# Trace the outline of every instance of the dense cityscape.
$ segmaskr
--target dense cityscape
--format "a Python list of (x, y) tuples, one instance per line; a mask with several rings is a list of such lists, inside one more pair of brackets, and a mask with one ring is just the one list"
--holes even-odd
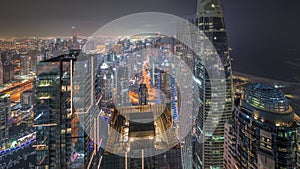
[[(198, 0), (195, 16), (177, 21), (176, 35), (169, 36), (160, 32), (137, 32), (133, 35), (101, 36), (101, 31), (90, 37), (79, 36), (80, 33), (76, 27), (70, 28), (70, 36), (62, 37), (40, 37), (0, 38), (0, 169), (27, 169), (31, 168), (44, 169), (84, 169), (228, 169), (293, 169), (300, 168), (300, 84), (280, 81), (235, 72), (231, 65), (234, 61), (228, 41), (223, 12), (219, 0)], [(152, 13), (147, 13), (147, 16), (157, 16)], [(145, 15), (137, 14), (142, 20)], [(120, 30), (126, 33), (125, 26)]]

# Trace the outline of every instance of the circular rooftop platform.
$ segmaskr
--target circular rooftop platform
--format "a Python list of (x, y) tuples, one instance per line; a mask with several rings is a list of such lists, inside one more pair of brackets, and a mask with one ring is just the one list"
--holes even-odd
[(245, 92), (245, 99), (247, 103), (256, 108), (262, 110), (270, 112), (283, 113), (290, 113), (289, 108), (290, 110), (290, 105), (284, 94), (277, 89), (275, 87), (263, 84), (251, 84), (246, 87)]

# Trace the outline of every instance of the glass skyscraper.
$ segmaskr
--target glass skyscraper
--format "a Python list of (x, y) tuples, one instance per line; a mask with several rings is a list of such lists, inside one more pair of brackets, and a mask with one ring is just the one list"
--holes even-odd
[[(198, 0), (196, 18), (191, 21), (199, 28), (200, 32), (206, 35), (205, 39), (209, 39), (216, 51), (208, 51), (204, 48), (205, 55), (208, 56), (212, 54), (218, 56), (221, 61), (221, 66), (216, 65), (220, 72), (224, 72), (225, 76), (220, 78), (209, 77), (210, 66), (215, 66), (213, 65), (206, 65), (205, 61), (197, 59), (198, 57), (194, 59), (194, 76), (201, 82), (203, 82), (199, 87), (200, 94), (199, 95), (201, 100), (199, 105), (200, 109), (198, 114), (195, 119), (195, 139), (198, 141), (193, 143), (194, 162), (193, 163), (194, 168), (201, 168), (218, 169), (223, 168), (224, 138), (224, 126), (227, 120), (231, 117), (233, 100), (232, 99), (232, 80), (231, 59), (229, 54), (229, 50), (227, 42), (227, 35), (221, 5), (219, 0)], [(207, 60), (211, 58), (203, 58)]]
[(225, 132), (226, 132), (225, 136), (226, 144), (225, 142), (224, 167), (227, 169), (249, 169), (247, 168), (260, 169), (274, 168), (283, 169), (290, 169), (299, 168), (299, 163), (297, 163), (299, 155), (299, 118), (283, 94), (277, 89), (272, 86), (261, 84), (251, 84), (246, 87), (244, 94), (241, 99), (237, 100), (233, 114), (233, 118), (226, 125)]
[[(63, 55), (43, 61), (38, 64), (37, 74), (34, 86), (36, 102), (35, 108), (35, 116), (34, 125), (36, 128), (36, 142), (35, 146), (37, 153), (36, 167), (41, 169), (46, 168), (92, 168), (98, 166), (99, 159), (95, 139), (95, 135), (89, 133), (96, 133), (94, 123), (95, 109), (87, 107), (92, 100), (89, 94), (94, 83), (91, 83), (91, 69), (86, 69), (87, 66), (92, 68), (93, 60), (92, 56), (82, 55), (78, 61), (79, 51), (71, 51), (70, 54)], [(85, 83), (81, 86), (77, 85), (78, 79), (83, 80)], [(78, 73), (79, 69), (80, 74), (73, 74), (74, 70)], [(81, 63), (75, 65), (76, 61)]]
[(36, 128), (36, 145), (35, 145), (37, 152), (37, 160), (36, 164), (37, 168), (68, 168), (70, 164), (70, 159), (72, 152), (72, 129), (72, 123), (74, 116), (71, 106), (71, 85), (70, 81), (71, 71), (71, 66), (73, 63), (73, 59), (68, 59), (62, 56), (47, 60), (39, 63), (37, 72), (37, 76), (34, 84), (36, 101), (35, 110), (35, 118), (34, 125)]

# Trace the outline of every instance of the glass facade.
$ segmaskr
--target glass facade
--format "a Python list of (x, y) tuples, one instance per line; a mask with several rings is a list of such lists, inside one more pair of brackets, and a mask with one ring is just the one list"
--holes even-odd
[(75, 112), (78, 116), (80, 124), (79, 127), (83, 129), (83, 137), (79, 136), (83, 139), (84, 162), (84, 168), (98, 168), (100, 164), (103, 152), (103, 151), (100, 147), (103, 143), (107, 135), (107, 131), (104, 133), (106, 125), (107, 125), (106, 121), (100, 118), (100, 112), (98, 107), (101, 87), (97, 85), (99, 79), (97, 69), (98, 71), (98, 64), (96, 60), (99, 56), (95, 54), (85, 54), (81, 53), (74, 65), (73, 86), (73, 91), (72, 96), (74, 105)]
[(36, 127), (36, 142), (34, 146), (37, 152), (37, 159), (36, 164), (37, 168), (54, 168), (52, 169), (61, 168), (82, 168), (84, 164), (83, 160), (77, 160), (74, 158), (77, 153), (84, 154), (84, 133), (79, 124), (79, 119), (78, 115), (74, 113), (74, 109), (71, 97), (72, 80), (73, 70), (73, 65), (76, 58), (72, 58), (67, 55), (62, 55), (55, 58), (43, 61), (38, 64), (36, 78), (34, 84), (36, 103), (34, 107), (35, 116), (34, 123), (34, 127)]
[[(197, 106), (200, 108), (198, 114), (195, 118), (195, 132), (194, 136), (196, 141), (193, 142), (193, 155), (194, 153), (193, 162), (193, 168), (209, 168), (218, 169), (223, 168), (224, 140), (224, 129), (226, 121), (231, 117), (233, 101), (232, 96), (232, 80), (231, 59), (229, 55), (229, 50), (227, 42), (227, 36), (224, 19), (219, 0), (198, 0), (197, 11), (197, 15), (195, 19), (191, 20), (200, 30), (200, 31), (207, 36), (203, 38), (209, 40), (215, 49), (215, 50), (209, 51), (209, 49), (203, 49), (199, 46), (199, 50), (206, 56), (205, 60), (201, 60), (201, 56), (194, 59), (194, 76), (201, 82), (198, 86), (199, 92), (199, 100)], [(212, 70), (211, 66), (218, 67), (219, 72), (224, 72), (225, 76), (220, 78), (216, 78), (210, 77), (208, 72)], [(210, 55), (217, 55), (221, 61), (221, 65), (216, 61), (211, 61)], [(216, 62), (216, 65), (206, 65), (206, 62)], [(202, 39), (199, 39), (199, 44), (201, 44)]]
[(37, 162), (36, 164), (38, 168), (66, 168), (70, 163), (72, 141), (71, 139), (72, 133), (71, 122), (73, 118), (73, 114), (71, 113), (70, 100), (70, 62), (65, 62), (62, 61), (58, 62), (43, 62), (39, 63), (37, 76), (35, 82), (35, 93), (36, 97), (35, 114), (35, 120), (34, 125), (37, 131), (36, 138), (36, 145), (35, 145), (37, 152)]
[[(234, 166), (240, 169), (257, 168), (268, 168), (289, 169), (298, 168), (297, 159), (299, 151), (297, 141), (297, 135), (299, 128), (298, 121), (299, 123), (299, 117), (294, 112), (292, 108), (287, 101), (283, 94), (273, 87), (259, 84), (251, 84), (245, 89), (245, 93), (241, 100), (239, 105), (236, 106), (233, 112), (233, 120), (232, 124), (231, 135), (227, 133), (226, 136), (226, 140), (230, 140), (225, 146), (228, 153), (225, 157), (225, 161), (224, 165), (227, 168), (231, 168)], [(253, 100), (255, 102), (264, 103), (269, 107), (276, 107), (279, 105), (284, 105), (281, 111), (278, 109), (267, 109), (259, 104), (252, 104)], [(229, 151), (231, 146), (227, 144), (231, 142), (236, 149), (235, 151)], [(236, 157), (235, 165), (229, 158), (231, 156)]]

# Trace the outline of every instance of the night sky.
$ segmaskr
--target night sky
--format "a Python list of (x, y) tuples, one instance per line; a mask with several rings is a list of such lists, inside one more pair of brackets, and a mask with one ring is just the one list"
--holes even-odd
[[(300, 9), (300, 0), (221, 0), (223, 7), (228, 34), (229, 44), (233, 50), (232, 55), (234, 59), (233, 64), (233, 70), (236, 71), (288, 81), (300, 82)], [(21, 36), (45, 36), (54, 35), (71, 36), (71, 27), (74, 26), (78, 27), (79, 35), (87, 36), (91, 35), (102, 26), (111, 21), (125, 15), (140, 12), (162, 12), (176, 15), (182, 17), (190, 16), (196, 14), (196, 0), (50, 0), (2, 0), (0, 11), (0, 37)]]

